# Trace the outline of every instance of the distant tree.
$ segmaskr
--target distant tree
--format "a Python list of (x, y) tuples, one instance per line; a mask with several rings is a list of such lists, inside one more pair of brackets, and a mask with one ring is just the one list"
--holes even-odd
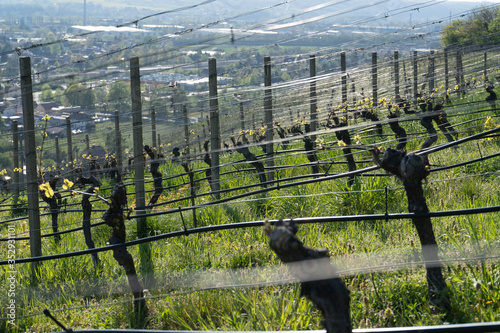
[(81, 97), (82, 99), (80, 103), (81, 103), (82, 108), (89, 109), (93, 109), (95, 104), (95, 96), (94, 89), (87, 88), (83, 93)]
[(79, 83), (75, 83), (75, 84), (70, 85), (65, 92), (65, 96), (68, 102), (71, 106), (82, 106), (82, 103), (84, 99), (84, 93), (85, 95), (87, 89), (83, 85)]
[(1, 53), (0, 59), (0, 63), (4, 63), (8, 61), (8, 52), (12, 50), (13, 48), (11, 44), (8, 39), (9, 38), (4, 37), (0, 37), (0, 45), (4, 45), (0, 48), (0, 55)]
[[(49, 44), (48, 46), (44, 48), (45, 51), (52, 55), (60, 55), (61, 53), (61, 43), (52, 43), (54, 44)], [(48, 42), (46, 43), (58, 40), (57, 36), (54, 33), (50, 32), (45, 36), (45, 40)]]
[(95, 103), (103, 103), (105, 102), (107, 93), (105, 88), (100, 86), (98, 86), (93, 88)]
[(247, 74), (242, 81), (242, 84), (245, 85), (257, 85), (260, 83), (259, 80), (259, 74), (254, 71), (250, 74)]
[(107, 97), (108, 104), (112, 106), (112, 107), (120, 112), (123, 112), (130, 109), (131, 103), (130, 99), (131, 97), (130, 85), (125, 82), (121, 81), (117, 81), (110, 85)]
[(281, 80), (285, 82), (290, 81), (291, 79), (291, 78), (287, 71), (284, 71), (282, 75), (281, 76)]
[(53, 100), (53, 93), (51, 87), (48, 83), (46, 83), (42, 85), (41, 92), (41, 97), (40, 97), (42, 102), (48, 102), (52, 100)]
[(182, 104), (186, 102), (187, 100), (187, 94), (183, 87), (178, 85), (174, 88), (173, 89), (173, 96), (172, 94), (174, 105), (174, 110), (173, 108), (174, 114), (182, 114)]
[(496, 43), (500, 42), (500, 38), (496, 35), (500, 30), (500, 25), (499, 10), (492, 8), (483, 8), (473, 12), (463, 20), (454, 20), (443, 29), (441, 33), (442, 37), (442, 41), (445, 46), (460, 44), (458, 45), (467, 45), (489, 43)]
[(19, 76), (19, 61), (17, 56), (11, 55), (8, 59), (5, 68), (5, 76), (8, 77), (15, 77)]
[(53, 95), (53, 99), (60, 105), (68, 105), (67, 99), (66, 98), (64, 89), (60, 87), (57, 87)]

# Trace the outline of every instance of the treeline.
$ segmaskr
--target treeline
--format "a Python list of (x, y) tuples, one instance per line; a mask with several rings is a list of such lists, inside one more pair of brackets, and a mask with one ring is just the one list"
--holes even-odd
[(442, 41), (445, 46), (465, 46), (483, 44), (496, 44), (500, 43), (500, 8), (496, 7), (485, 7), (474, 11), (463, 19), (458, 19), (453, 21), (442, 30)]

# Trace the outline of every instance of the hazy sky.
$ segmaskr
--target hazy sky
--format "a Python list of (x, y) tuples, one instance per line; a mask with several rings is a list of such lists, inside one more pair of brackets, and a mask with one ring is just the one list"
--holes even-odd
[(469, 2), (486, 3), (500, 3), (500, 0), (487, 0), (489, 1), (481, 0), (447, 0), (450, 2), (458, 1), (465, 2)]

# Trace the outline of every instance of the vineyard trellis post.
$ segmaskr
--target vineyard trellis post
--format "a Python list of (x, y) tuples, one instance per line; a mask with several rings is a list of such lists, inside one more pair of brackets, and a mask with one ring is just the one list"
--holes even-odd
[(13, 178), (13, 201), (15, 206), (18, 202), (20, 191), (20, 187), (19, 189), (20, 181), (19, 176), (21, 172), (19, 166), (19, 140), (18, 125), (18, 121), (15, 119), (12, 123), (13, 139), (13, 165), (14, 169)]
[(70, 169), (73, 168), (73, 158), (72, 141), (71, 122), (71, 118), (70, 116), (66, 116), (66, 129), (67, 143), (67, 147), (68, 153), (67, 151), (68, 159), (68, 165)]
[(445, 80), (445, 92), (446, 96), (448, 96), (449, 84), (449, 68), (448, 53), (448, 49), (446, 48), (444, 48), (444, 62)]
[[(239, 103), (240, 116), (241, 130), (244, 131), (245, 129), (245, 122), (244, 109), (243, 100), (240, 100)], [(201, 152), (201, 147), (200, 150)]]
[(157, 148), (156, 131), (156, 113), (155, 108), (152, 108), (151, 113), (151, 126), (152, 136), (151, 134), (152, 142), (152, 147)]
[(342, 104), (343, 104), (347, 102), (347, 81), (346, 58), (346, 54), (345, 52), (341, 52), (341, 78)]
[(455, 74), (456, 81), (456, 85), (457, 85), (459, 89), (455, 90), (457, 91), (457, 95), (460, 95), (463, 89), (463, 85), (464, 81), (463, 77), (462, 58), (461, 51), (459, 48), (456, 52), (456, 76)]
[(316, 59), (315, 55), (310, 55), (309, 59), (310, 71), (310, 80), (311, 78), (310, 86), (310, 114), (311, 132), (314, 133), (310, 135), (314, 150), (316, 147), (316, 137), (317, 137), (315, 133), (317, 129), (317, 102), (316, 79)]
[(377, 108), (378, 102), (378, 76), (377, 69), (378, 71), (377, 59), (377, 52), (372, 52), (372, 65), (371, 69), (372, 79), (372, 94), (373, 106)]
[(274, 181), (274, 161), (273, 154), (274, 156), (273, 137), (273, 110), (272, 91), (271, 86), (272, 82), (271, 69), (271, 59), (268, 55), (264, 59), (264, 83), (265, 87), (264, 98), (265, 126), (266, 152), (266, 163), (269, 168), (267, 175), (267, 181)]
[(122, 163), (123, 157), (122, 159), (121, 135), (119, 121), (119, 113), (116, 109), (114, 112), (115, 130), (115, 141), (116, 145), (115, 150), (116, 148), (115, 156), (117, 161), (117, 165), (119, 172), (121, 172), (123, 164)]
[(60, 150), (59, 143), (59, 139), (56, 135), (55, 139), (56, 161), (56, 169), (58, 169), (59, 170), (61, 166), (60, 163)]
[(428, 68), (428, 78), (429, 94), (433, 94), (435, 87), (435, 52), (434, 50), (430, 50), (430, 54), (428, 60), (429, 61)]
[(220, 150), (220, 132), (219, 113), (217, 84), (218, 86), (217, 78), (217, 73), (216, 58), (210, 58), (208, 62), (209, 68), (209, 87), (210, 109), (210, 141), (211, 149), (210, 156), (212, 165), (211, 166), (211, 187), (216, 199), (220, 199), (220, 162), (219, 158)]
[(189, 135), (188, 116), (187, 107), (184, 103), (182, 106), (183, 112), (183, 123), (184, 127), (185, 143), (185, 152), (187, 156), (185, 160), (186, 163), (189, 163), (190, 157), (190, 148)]
[(90, 141), (89, 136), (87, 133), (85, 136), (86, 150), (86, 154), (89, 155), (90, 155)]
[(157, 136), (158, 152), (160, 156), (162, 153), (161, 137), (161, 136), (159, 133)]
[[(130, 71), (131, 93), (132, 110), (134, 159), (134, 179), (136, 206), (138, 212), (143, 213), (145, 209), (144, 167), (145, 163), (143, 156), (143, 146), (142, 119), (142, 106), (140, 84), (140, 66), (138, 57), (134, 57), (130, 59)], [(149, 243), (142, 243), (139, 249), (141, 260), (141, 272), (150, 274), (149, 276), (151, 279), (153, 273), (150, 249)], [(137, 219), (137, 234), (138, 238), (143, 238), (147, 236), (147, 221), (145, 217), (141, 217)], [(150, 284), (145, 281), (146, 286)]]
[(412, 60), (413, 64), (413, 89), (414, 101), (414, 105), (417, 106), (418, 104), (418, 93), (419, 95), (418, 86), (418, 62), (417, 55), (418, 57), (417, 51), (413, 51), (413, 56)]
[(487, 67), (488, 63), (487, 59), (488, 59), (487, 55), (487, 51), (484, 51), (484, 62), (483, 67), (484, 65), (483, 72), (484, 80), (485, 82), (488, 81), (487, 74)]
[(400, 87), (399, 68), (399, 53), (398, 51), (394, 51), (394, 93), (395, 99), (398, 99), (400, 96)]
[(19, 181), (21, 185), (20, 187), (20, 191), (21, 193), (25, 191), (26, 181), (26, 177), (24, 174), (23, 170), (25, 170), (26, 166), (25, 156), (23, 152), (25, 151), (23, 144), (24, 140), (24, 131), (19, 132), (19, 130), (18, 129), (19, 137), (19, 141), (18, 139), (19, 145), (19, 168), (21, 171), (19, 175)]
[[(30, 57), (20, 57), (20, 75), (24, 129), (25, 153), (27, 184), (28, 208), (29, 231), (30, 239), (30, 251), (31, 257), (37, 257), (42, 256), (40, 220), (37, 168), (37, 157), (35, 135), (35, 126), (33, 102), (33, 92), (31, 68), (31, 61)], [(33, 262), (31, 266), (32, 272), (32, 277), (31, 282), (37, 284), (38, 262)]]

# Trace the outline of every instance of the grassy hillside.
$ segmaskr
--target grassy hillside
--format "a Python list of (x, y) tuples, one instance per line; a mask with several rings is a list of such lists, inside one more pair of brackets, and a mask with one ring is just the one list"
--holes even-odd
[[(499, 320), (499, 275), (495, 258), (499, 252), (499, 212), (432, 218), (433, 225), (444, 267), (443, 272), (450, 291), (451, 310), (439, 315), (428, 306), (426, 273), (421, 261), (419, 240), (411, 221), (406, 219), (299, 224), (298, 238), (308, 247), (326, 247), (351, 293), (351, 315), (354, 328), (431, 325)], [(148, 320), (143, 327), (151, 329), (217, 330), (308, 330), (321, 328), (321, 316), (311, 303), (300, 296), (299, 286), (268, 247), (268, 241), (260, 226), (173, 236), (149, 244), (153, 264), (154, 278), (141, 273), (139, 246), (128, 247), (146, 289)], [(59, 329), (41, 313), (46, 308), (68, 327), (75, 329), (94, 328), (129, 328), (139, 325), (133, 321), (133, 302), (124, 271), (108, 251), (98, 253), (102, 264), (96, 269), (89, 255), (46, 261), (41, 264), (37, 284), (30, 284), (31, 265), (17, 264), (16, 302), (18, 319), (14, 328), (1, 321), (0, 330), (15, 332), (39, 332)], [(400, 181), (379, 169), (357, 177), (352, 187), (342, 178), (286, 187), (196, 209), (197, 227), (274, 219), (400, 213), (407, 212), (406, 196)], [(480, 159), (498, 153), (499, 137), (470, 141), (430, 154), (431, 173), (423, 185), (430, 212), (494, 206), (500, 205), (498, 186), (499, 158)], [(192, 212), (179, 213), (177, 208), (190, 206), (188, 177), (167, 177), (185, 172), (182, 166), (169, 160), (160, 166), (165, 189), (159, 202), (166, 203), (153, 208), (152, 212), (165, 212), (147, 218), (148, 234), (152, 236), (193, 228), (194, 222)], [(449, 118), (461, 138), (498, 126), (496, 114), (485, 101), (484, 83), (479, 82), (464, 95), (450, 94), (453, 103), (445, 106)], [(370, 122), (351, 119), (350, 134), (363, 149), (355, 150), (359, 168), (374, 165), (368, 148), (376, 146), (384, 150), (397, 144), (386, 123), (383, 138), (376, 135)], [(221, 196), (226, 198), (260, 188), (242, 188), (259, 183), (255, 172), (225, 173), (250, 168), (249, 164), (233, 163), (244, 158), (235, 151), (221, 154), (221, 189), (236, 189)], [(282, 185), (293, 183), (292, 177), (310, 178), (310, 166), (300, 166), (308, 162), (303, 150), (304, 144), (301, 137), (291, 137), (285, 153), (276, 156), (275, 165), (282, 167), (276, 174)], [(325, 130), (318, 135), (318, 159), (327, 162), (320, 170), (332, 175), (347, 172), (341, 144), (333, 131)], [(82, 230), (64, 235), (57, 245), (52, 238), (42, 238), (43, 255), (64, 253), (86, 249)], [(82, 195), (65, 192), (68, 212), (60, 214), (59, 224), (63, 230), (80, 226), (82, 219), (79, 205)], [(409, 134), (408, 151), (417, 151), (427, 136), (416, 115), (401, 115), (401, 124)], [(96, 248), (105, 246), (110, 234), (109, 226), (101, 225), (91, 229)], [(27, 236), (27, 219), (1, 224), (2, 234), (7, 234), (7, 225), (13, 225), (18, 236)], [(390, 98), (390, 67), (381, 72), (382, 97)], [(28, 241), (19, 239), (16, 243), (16, 258), (30, 257)], [(93, 204), (92, 223), (100, 222), (106, 205), (97, 199)], [(200, 159), (190, 162), (196, 179), (203, 179), (206, 166)], [(126, 220), (127, 240), (137, 239), (137, 219)], [(110, 196), (113, 181), (101, 176), (100, 196)], [(51, 232), (50, 215), (42, 216), (42, 234)], [(195, 192), (201, 194), (210, 192), (207, 180), (201, 180)], [(294, 105), (294, 94), (275, 98), (285, 105)], [(295, 92), (297, 99), (309, 92), (309, 85), (301, 85)], [(325, 87), (320, 104), (325, 107), (330, 100), (330, 91)], [(3, 305), (7, 303), (8, 285), (3, 284), (0, 293)], [(125, 180), (129, 194), (134, 192), (132, 173)], [(214, 199), (209, 196), (198, 196), (194, 203), (201, 205)], [(476, 159), (477, 162), (449, 168), (437, 169)], [(150, 198), (153, 184), (148, 180), (146, 202)], [(254, 155), (263, 154), (260, 146), (251, 146)], [(133, 194), (128, 196), (128, 208), (135, 206)], [(11, 219), (11, 211), (4, 211), (1, 220)], [(435, 145), (446, 143), (445, 137), (440, 134)], [(289, 121), (287, 111), (281, 114), (283, 124)], [(4, 265), (0, 274), (5, 277), (10, 273)], [(0, 248), (6, 254), (8, 244), (1, 242)], [(283, 150), (283, 144), (275, 142), (276, 150)], [(327, 111), (323, 109), (320, 119), (325, 120)], [(387, 110), (381, 107), (378, 115), (385, 115)], [(180, 137), (180, 130), (169, 135)], [(179, 197), (187, 200), (175, 202)]]

